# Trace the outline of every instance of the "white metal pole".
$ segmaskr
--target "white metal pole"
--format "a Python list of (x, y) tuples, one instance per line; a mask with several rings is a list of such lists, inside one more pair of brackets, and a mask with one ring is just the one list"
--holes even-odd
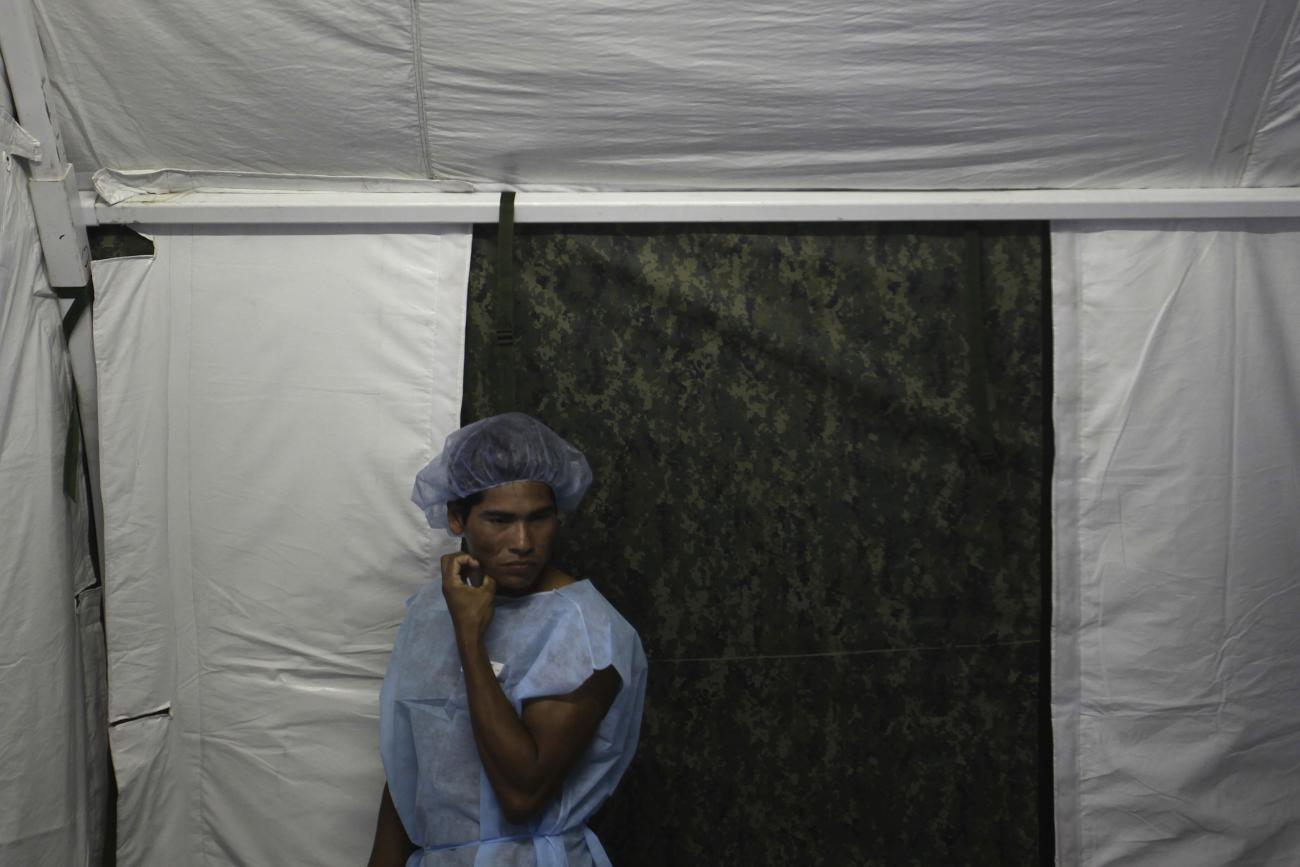
[[(515, 204), (515, 221), (522, 223), (663, 223), (887, 221), (1116, 220), (1140, 221), (1209, 218), (1300, 218), (1300, 188), (1215, 188), (1189, 189), (860, 192), (632, 192), (518, 193)], [(319, 192), (190, 192), (150, 196), (110, 206), (89, 193), (82, 193), (80, 219), (85, 225), (110, 224), (456, 224), (497, 222), (499, 196), (495, 193)]]

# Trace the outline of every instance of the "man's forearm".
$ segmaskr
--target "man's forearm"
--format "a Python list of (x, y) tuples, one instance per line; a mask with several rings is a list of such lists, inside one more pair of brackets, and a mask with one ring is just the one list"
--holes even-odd
[(458, 635), (457, 642), (465, 679), (473, 732), (480, 757), (494, 790), (508, 817), (517, 820), (536, 809), (546, 780), (540, 766), (537, 744), (504, 693), (493, 670), (482, 639), (463, 638)]

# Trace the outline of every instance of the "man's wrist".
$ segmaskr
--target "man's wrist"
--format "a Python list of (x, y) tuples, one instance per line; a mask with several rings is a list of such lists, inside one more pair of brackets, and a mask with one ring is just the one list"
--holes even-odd
[(469, 634), (457, 628), (456, 633), (456, 642), (458, 651), (464, 663), (480, 654), (486, 655), (486, 649), (481, 635), (473, 633)]

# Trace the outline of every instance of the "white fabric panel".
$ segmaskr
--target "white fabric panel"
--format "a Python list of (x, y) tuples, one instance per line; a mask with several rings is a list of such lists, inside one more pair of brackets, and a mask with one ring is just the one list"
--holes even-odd
[(1294, 794), (1300, 755), (1300, 540), (1300, 221), (1206, 223), (1199, 221), (1140, 229), (1083, 223), (1054, 225), (1052, 257), (1056, 351), (1055, 581), (1053, 714), (1057, 759), (1058, 852), (1063, 865), (1294, 866), (1300, 849), (1300, 801)]
[(74, 503), (62, 493), (65, 444), (72, 404), (71, 380), (60, 325), (59, 306), (46, 281), (23, 166), (7, 154), (0, 157), (0, 516), (0, 732), (0, 864), (28, 867), (62, 867), (90, 864), (94, 819), (88, 801), (90, 788), (102, 791), (104, 768), (95, 782), (89, 779), (84, 681), (89, 673), (82, 666), (76, 595), (94, 582), (86, 535), (85, 491), (79, 489)]
[(301, 0), (267, 3), (256, 0), (84, 3), (73, 0), (34, 0), (70, 161), (82, 172), (100, 167), (206, 169), (292, 173), (425, 175), (410, 10), (406, 2)]
[(401, 235), (340, 228), (264, 232), (242, 228), (198, 234), (159, 229), (155, 259), (122, 260), (98, 288), (95, 313), (107, 562), (107, 612), (114, 755), (120, 784), (119, 865), (320, 864), (364, 863), (383, 779), (377, 751), (377, 694), (406, 597), (423, 581), (450, 540), (429, 530), (408, 497), (414, 475), (459, 421), (469, 230)]
[[(153, 575), (167, 573), (167, 536), (164, 523), (127, 525), (127, 516), (148, 517), (150, 508), (160, 513), (164, 498), (167, 419), (167, 365), (168, 311), (164, 297), (151, 303), (143, 287), (155, 262), (151, 257), (137, 257), (95, 262), (96, 291), (92, 314), (98, 386), (101, 493), (104, 505), (104, 541), (112, 688), (109, 699), (109, 719), (118, 720), (167, 707), (174, 689), (174, 662), (141, 653), (124, 659), (113, 649), (116, 639), (129, 634), (132, 647), (168, 647), (174, 644), (170, 590), (164, 582), (149, 583)], [(119, 764), (117, 772), (123, 797), (130, 793), (122, 778), (130, 773)], [(114, 751), (118, 749), (116, 739), (129, 728), (114, 730)]]
[(123, 867), (164, 863), (170, 856), (177, 863), (189, 862), (187, 843), (188, 794), (195, 788), (181, 757), (180, 732), (168, 723), (179, 668), (176, 590), (169, 580), (167, 495), (169, 294), (164, 287), (145, 292), (155, 260), (145, 257), (96, 262), (94, 266), (96, 289), (93, 316), (99, 403), (100, 481), (103, 507), (109, 694), (110, 735), (117, 786), (117, 863)]
[(1243, 182), (1243, 186), (1300, 186), (1300, 4), (1294, 4), (1284, 50), (1273, 73), (1272, 88), (1262, 109), (1257, 132), (1252, 143)]
[[(1231, 3), (988, 0), (973, 4), (955, 0), (736, 4), (727, 0), (671, 0), (647, 6), (594, 0), (460, 3), (297, 0), (281, 3), (123, 0), (112, 4), (36, 0), (70, 158), (83, 171), (108, 168), (437, 178), (529, 188), (823, 188), (934, 189), (1221, 186), (1239, 182), (1268, 82), (1295, 79), (1300, 60), (1292, 53), (1278, 66), (1277, 34), (1292, 0), (1241, 0)], [(1252, 182), (1299, 184), (1292, 86), (1275, 89)]]

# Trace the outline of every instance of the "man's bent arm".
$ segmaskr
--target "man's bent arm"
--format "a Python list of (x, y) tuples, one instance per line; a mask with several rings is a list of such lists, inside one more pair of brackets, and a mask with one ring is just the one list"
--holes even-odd
[(581, 686), (567, 695), (539, 698), (525, 704), (521, 720), (500, 686), (481, 637), (461, 635), (458, 630), (457, 642), (464, 672), (473, 731), (479, 756), (507, 819), (518, 824), (526, 821), (548, 803), (589, 744), (620, 688), (621, 680), (613, 667), (594, 672)]

